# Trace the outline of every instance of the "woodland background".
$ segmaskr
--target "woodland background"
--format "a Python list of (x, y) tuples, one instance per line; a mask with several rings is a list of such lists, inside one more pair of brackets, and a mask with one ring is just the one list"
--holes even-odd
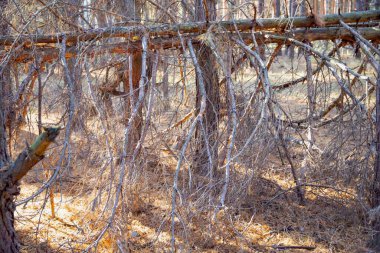
[(380, 1), (358, 0), (288, 1), (208, 0), (35, 0), (0, 0), (0, 252), (275, 252), (279, 251), (294, 252), (380, 252), (380, 88), (379, 39)]

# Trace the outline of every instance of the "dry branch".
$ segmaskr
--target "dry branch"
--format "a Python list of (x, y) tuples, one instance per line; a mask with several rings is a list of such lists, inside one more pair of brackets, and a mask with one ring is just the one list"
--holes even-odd
[(41, 134), (31, 146), (26, 148), (22, 153), (20, 153), (15, 162), (9, 166), (3, 174), (0, 174), (0, 183), (4, 183), (7, 178), (11, 177), (13, 183), (17, 183), (34, 165), (44, 158), (44, 154), (46, 150), (49, 146), (55, 139), (58, 135), (61, 129), (62, 128), (46, 128), (44, 132)]
[(178, 161), (176, 166), (175, 173), (173, 181), (172, 194), (171, 219), (171, 233), (172, 237), (171, 242), (171, 248), (174, 253), (175, 249), (175, 227), (176, 205), (176, 196), (180, 193), (178, 189), (178, 182), (179, 174), (183, 160), (185, 159), (185, 154), (188, 145), (195, 130), (197, 123), (202, 121), (204, 114), (206, 110), (206, 92), (203, 78), (201, 70), (193, 48), (191, 40), (189, 40), (187, 44), (188, 46), (191, 58), (198, 74), (197, 77), (199, 81), (199, 88), (201, 96), (201, 100), (200, 107), (199, 111), (195, 118), (192, 122), (187, 136), (183, 145), (182, 146)]
[[(274, 91), (275, 90), (280, 90), (285, 89), (289, 87), (297, 84), (301, 82), (304, 82), (307, 78), (307, 76), (305, 76), (300, 78), (283, 83), (272, 87)], [(342, 47), (347, 43), (345, 42), (341, 42), (329, 52), (327, 56), (330, 57), (331, 57)], [(315, 70), (313, 70), (312, 74), (313, 76), (318, 73), (319, 73), (322, 68), (325, 64), (325, 62), (323, 61), (321, 62), (320, 62)]]
[[(265, 35), (268, 37), (281, 39), (281, 38), (289, 43), (293, 43), (295, 45), (311, 52), (311, 53), (325, 61), (326, 66), (333, 70), (333, 65), (337, 66), (339, 68), (343, 71), (345, 71), (356, 77), (360, 79), (367, 80), (368, 78), (367, 76), (361, 75), (356, 72), (350, 68), (344, 63), (337, 59), (331, 58), (330, 58), (319, 52), (310, 46), (306, 44), (292, 38), (282, 37), (284, 36), (270, 35)], [(349, 96), (351, 92), (347, 91), (346, 92)], [(341, 87), (344, 88), (345, 90), (345, 87)]]
[[(264, 86), (265, 100), (267, 100), (263, 103), (267, 104), (269, 112), (272, 114), (272, 118), (274, 119), (274, 113), (273, 109), (271, 93), (272, 91), (266, 66), (265, 66), (257, 52), (252, 50), (241, 41), (234, 39), (234, 41), (246, 51), (250, 55), (250, 59), (255, 66), (254, 58), (256, 61), (260, 69), (260, 78)], [(300, 206), (306, 204), (304, 194), (302, 190), (299, 185), (300, 185), (299, 177), (298, 176), (293, 162), (291, 158), (287, 147), (284, 141), (282, 129), (278, 129), (279, 127), (275, 124), (276, 133), (280, 140), (291, 168), (292, 175), (296, 186), (296, 193), (299, 199)]]
[(164, 131), (166, 133), (179, 126), (181, 126), (190, 119), (194, 115), (195, 111), (193, 110), (187, 114), (181, 119), (179, 121), (172, 125)]
[[(326, 105), (326, 109), (313, 116), (312, 119), (314, 121), (318, 121), (322, 119), (330, 112), (341, 103), (342, 99), (345, 93), (341, 88), (341, 92), (338, 97), (334, 100), (327, 106)], [(287, 121), (282, 120), (282, 123), (286, 125), (299, 125), (303, 123), (305, 123), (310, 119), (306, 118), (305, 118), (300, 119)], [(361, 74), (365, 68), (365, 62), (363, 62), (359, 68), (357, 73)], [(358, 79), (359, 78), (355, 77), (351, 80), (350, 86), (349, 84), (349, 89), (352, 89), (352, 87)], [(369, 92), (373, 92), (374, 88), (372, 87)], [(358, 100), (362, 100), (362, 97), (361, 99)]]
[(364, 38), (361, 35), (361, 34), (356, 31), (344, 22), (341, 20), (340, 19), (340, 24), (345, 28), (351, 32), (355, 38), (363, 43), (376, 53), (376, 54), (380, 56), (380, 50), (379, 50)]

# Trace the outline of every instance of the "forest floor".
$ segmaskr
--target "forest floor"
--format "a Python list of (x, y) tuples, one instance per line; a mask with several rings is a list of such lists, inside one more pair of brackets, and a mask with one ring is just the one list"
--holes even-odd
[[(209, 221), (206, 215), (200, 214), (192, 219), (191, 236), (188, 240), (194, 252), (278, 252), (270, 246), (309, 246), (316, 247), (315, 252), (359, 252), (364, 247), (367, 236), (365, 232), (363, 213), (348, 194), (326, 189), (309, 189), (306, 206), (299, 206), (294, 194), (284, 192), (278, 189), (288, 189), (293, 187), (289, 173), (275, 173), (254, 182), (254, 187), (260, 191), (253, 190), (246, 202), (241, 208), (218, 214), (218, 222), (213, 227), (213, 234), (218, 234), (217, 238), (209, 238), (207, 229), (203, 231), (197, 229), (197, 225), (203, 229)], [(56, 192), (54, 197), (55, 207), (55, 219), (51, 215), (50, 200), (48, 195), (44, 193), (38, 200), (30, 203), (25, 207), (19, 206), (17, 212), (17, 229), (22, 240), (23, 252), (77, 252), (85, 248), (87, 244), (80, 241), (91, 237), (84, 231), (99, 231), (102, 227), (94, 227), (93, 223), (98, 219), (99, 213), (90, 211), (90, 200), (84, 192), (78, 195), (71, 189), (86, 188), (85, 182), (76, 182), (73, 177), (69, 182), (63, 182), (63, 187), (67, 192)], [(171, 234), (167, 215), (170, 213), (170, 195), (167, 183), (160, 180), (151, 180), (150, 187), (139, 200), (129, 218), (125, 228), (127, 232), (122, 239), (126, 241), (131, 252), (162, 252), (169, 249)], [(110, 238), (106, 236), (99, 245), (100, 252), (116, 252), (115, 242), (120, 238)], [(37, 190), (41, 184), (27, 181), (22, 184), (22, 192), (20, 199)], [(150, 178), (163, 179), (173, 174), (173, 171), (156, 171), (149, 172)], [(305, 252), (305, 250), (290, 249), (284, 252)], [(40, 209), (46, 197), (46, 207), (41, 213)], [(275, 169), (284, 172), (290, 168), (284, 167)], [(157, 241), (151, 246), (149, 241)], [(181, 246), (181, 239), (179, 245), (179, 250)], [(162, 230), (158, 233), (160, 226)]]
[[(239, 207), (224, 210), (217, 213), (217, 222), (210, 220), (208, 213), (183, 214), (184, 221), (177, 222), (179, 227), (182, 222), (188, 224), (186, 232), (179, 233), (177, 244), (177, 251), (208, 252), (307, 252), (307, 249), (281, 248), (285, 246), (308, 246), (316, 249), (312, 252), (364, 252), (367, 235), (364, 209), (356, 199), (354, 190), (339, 191), (333, 188), (323, 188), (307, 187), (307, 205), (300, 206), (293, 190), (294, 184), (287, 163), (283, 164), (279, 156), (273, 153), (265, 172), (255, 177), (251, 184), (247, 195)], [(16, 227), (22, 242), (22, 252), (79, 252), (90, 246), (88, 242), (105, 226), (107, 216), (101, 216), (101, 210), (92, 211), (92, 202), (96, 189), (94, 185), (97, 179), (92, 177), (91, 157), (76, 155), (75, 164), (68, 174), (53, 187), (54, 193), (53, 198), (46, 191), (32, 201), (17, 207), (16, 218)], [(98, 246), (98, 252), (117, 252), (117, 241), (129, 252), (169, 252), (171, 236), (170, 223), (172, 181), (175, 168), (175, 160), (164, 150), (160, 150), (157, 161), (152, 161), (153, 166), (147, 166), (138, 189), (132, 190), (137, 195), (129, 202), (128, 215), (115, 223), (109, 230), (122, 232), (118, 238), (107, 233)], [(18, 200), (26, 198), (39, 189), (51, 173), (41, 167), (48, 167), (56, 158), (47, 158), (44, 164), (39, 165), (21, 182), (21, 193)], [(17, 137), (15, 143), (33, 142), (38, 129), (25, 127)], [(288, 105), (298, 109), (304, 102), (304, 96), (294, 90), (292, 98), (287, 98)], [(81, 145), (83, 136), (73, 133), (73, 152)], [(289, 69), (272, 76), (273, 80), (282, 79)], [(294, 157), (300, 163), (302, 155), (295, 149)], [(55, 217), (52, 217), (51, 198), (55, 202)], [(14, 148), (14, 154), (22, 148), (22, 145)], [(287, 67), (277, 65), (277, 71)], [(304, 72), (300, 71), (298, 75), (303, 76)], [(303, 97), (303, 102), (297, 97)]]

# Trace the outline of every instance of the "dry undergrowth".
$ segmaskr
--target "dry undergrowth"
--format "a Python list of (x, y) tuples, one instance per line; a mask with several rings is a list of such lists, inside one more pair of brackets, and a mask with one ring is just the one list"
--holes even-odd
[[(342, 181), (337, 181), (335, 187), (306, 187), (307, 205), (299, 206), (289, 166), (274, 148), (263, 161), (260, 168), (253, 172), (247, 172), (251, 162), (236, 164), (234, 178), (237, 183), (248, 184), (244, 190), (235, 189), (231, 195), (236, 197), (234, 206), (220, 211), (214, 216), (207, 208), (203, 208), (204, 201), (197, 204), (199, 195), (188, 194), (177, 210), (182, 219), (175, 218), (176, 246), (178, 251), (207, 252), (280, 252), (280, 246), (315, 246), (314, 252), (359, 252), (365, 248), (366, 230), (365, 210), (356, 197), (356, 189), (351, 184), (343, 185)], [(34, 200), (17, 208), (17, 229), (22, 240), (22, 252), (79, 252), (85, 250), (93, 241), (106, 224), (113, 203), (105, 204), (108, 196), (106, 189), (108, 173), (100, 175), (106, 153), (101, 139), (100, 122), (94, 118), (86, 122), (87, 131), (77, 131), (73, 132), (71, 149), (72, 159), (71, 165), (63, 171), (62, 176), (54, 185), (55, 219), (51, 215), (51, 201), (46, 191)], [(172, 184), (176, 161), (168, 148), (176, 149), (177, 136), (183, 136), (186, 125), (179, 127), (172, 136), (155, 135), (189, 113), (188, 107), (182, 104), (175, 112), (158, 113), (154, 121), (154, 131), (147, 136), (137, 174), (138, 182), (126, 183), (122, 191), (123, 204), (117, 207), (117, 218), (98, 245), (98, 252), (116, 252), (120, 246), (128, 252), (169, 252), (171, 236), (170, 217)], [(46, 168), (52, 169), (59, 155), (59, 146), (50, 150), (50, 155), (28, 175), (22, 183), (20, 200), (29, 196), (38, 189), (47, 178)], [(305, 104), (298, 96), (300, 91), (294, 90), (290, 94), (278, 94), (279, 99), (289, 106), (289, 110), (301, 110)], [(123, 126), (118, 119), (112, 121), (110, 136), (115, 154), (120, 152)], [(37, 130), (26, 125), (15, 138), (14, 154), (23, 148), (24, 139), (31, 143)], [(314, 161), (316, 169), (308, 172), (315, 178), (336, 177), (334, 169), (329, 164), (317, 165), (319, 161)], [(317, 143), (324, 146), (335, 139), (330, 133), (335, 126), (323, 128), (318, 134)], [(298, 166), (302, 163), (304, 154), (302, 148), (296, 147), (291, 150), (294, 161)], [(278, 71), (272, 77), (274, 81), (283, 78), (288, 69), (281, 65), (276, 67)], [(186, 168), (180, 174), (180, 183), (186, 188)], [(53, 122), (60, 117), (51, 112), (45, 121)], [(284, 252), (305, 252), (305, 249), (289, 249)], [(100, 196), (99, 205), (95, 206), (93, 200)], [(251, 153), (241, 155), (249, 160)], [(62, 135), (57, 144), (62, 144)], [(31, 113), (32, 122), (36, 115)]]
[[(340, 193), (332, 189), (318, 189), (308, 188), (307, 206), (299, 206), (294, 191), (284, 192), (280, 190), (293, 187), (287, 166), (283, 166), (278, 162), (280, 167), (272, 172), (254, 180), (239, 208), (223, 210), (218, 213), (216, 221), (211, 221), (209, 213), (201, 213), (184, 208), (180, 210), (182, 217), (187, 225), (186, 234), (180, 233), (177, 243), (178, 250), (191, 250), (195, 252), (273, 252), (272, 245), (292, 245), (315, 246), (317, 252), (354, 252), (364, 246), (366, 237), (362, 209), (353, 198), (344, 193)], [(46, 194), (42, 194), (37, 200), (17, 209), (17, 227), (23, 242), (23, 252), (77, 252), (85, 249), (89, 242), (105, 223), (99, 219), (100, 211), (91, 212), (92, 187), (85, 181), (76, 181), (75, 173), (61, 182), (61, 186), (55, 186), (55, 207), (56, 217), (52, 219), (49, 199), (46, 204), (46, 208), (40, 213)], [(121, 241), (133, 252), (147, 252), (169, 250), (171, 236), (168, 216), (170, 212), (170, 186), (174, 165), (162, 162), (155, 168), (148, 168), (144, 176), (145, 180), (136, 194), (127, 198), (131, 198), (128, 214), (124, 221), (118, 221), (111, 230), (118, 232), (119, 238), (108, 234), (103, 238), (98, 248), (99, 252), (113, 252), (117, 250), (116, 242)], [(20, 199), (37, 190), (42, 180), (32, 173), (23, 183)], [(182, 231), (181, 224), (177, 228)], [(287, 252), (297, 252), (293, 249)]]

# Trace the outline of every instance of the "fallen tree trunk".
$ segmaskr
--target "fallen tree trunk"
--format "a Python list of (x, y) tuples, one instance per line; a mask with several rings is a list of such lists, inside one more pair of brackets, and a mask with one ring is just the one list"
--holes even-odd
[[(354, 42), (355, 39), (351, 32), (344, 28), (336, 27), (330, 27), (326, 28), (317, 28), (301, 29), (290, 32), (283, 33), (282, 37), (292, 38), (299, 41), (307, 40), (307, 41), (330, 40), (341, 39), (347, 41)], [(141, 42), (138, 41), (134, 42), (123, 42), (112, 44), (88, 46), (85, 53), (91, 56), (102, 55), (106, 53), (119, 54), (124, 54), (141, 49)], [(14, 52), (13, 57), (11, 60), (15, 62), (26, 62), (34, 60), (34, 56), (38, 55), (44, 63), (58, 58), (59, 52), (58, 48), (45, 47), (41, 47), (34, 49), (25, 49), (19, 52)], [(154, 39), (150, 39), (148, 47), (152, 50), (157, 49), (181, 48), (182, 46), (179, 38), (158, 38)], [(380, 29), (373, 27), (365, 27), (357, 29), (357, 30), (365, 39), (375, 41), (380, 41)], [(275, 33), (265, 32), (257, 32), (255, 35), (258, 44), (283, 43), (284, 40), (266, 36), (267, 35), (272, 35)], [(78, 52), (77, 47), (68, 47), (66, 54), (66, 58), (73, 58)], [(246, 43), (252, 42), (252, 33), (240, 33)], [(193, 44), (197, 44), (202, 43), (202, 39), (194, 35), (187, 36), (187, 38), (192, 38)], [(0, 53), (0, 58), (2, 58), (9, 52)]]
[[(123, 27), (116, 26), (110, 27), (85, 30), (82, 32), (70, 32), (46, 35), (32, 35), (28, 34), (13, 36), (0, 36), (0, 45), (10, 46), (16, 44), (24, 44), (24, 46), (41, 43), (45, 44), (50, 43), (60, 43), (65, 35), (68, 44), (75, 44), (79, 42), (98, 40), (106, 38), (116, 38), (118, 37), (131, 39), (133, 41), (140, 40), (140, 36), (144, 34), (149, 34), (149, 37), (157, 37), (178, 36), (179, 33), (183, 35), (187, 34), (202, 33), (209, 31), (226, 31), (230, 32), (241, 31), (247, 31), (253, 28), (257, 31), (284, 31), (288, 29), (314, 27), (318, 26), (314, 16), (309, 16), (305, 17), (275, 18), (251, 20), (253, 19), (226, 21), (198, 22), (175, 24), (143, 26), (143, 25)], [(346, 13), (340, 15), (336, 14), (326, 15), (320, 18), (325, 26), (338, 25), (341, 20), (346, 23), (361, 23), (380, 19), (380, 10), (374, 10), (370, 11), (366, 11)]]
[(30, 147), (27, 147), (24, 151), (20, 153), (15, 162), (7, 167), (0, 170), (0, 252), (19, 252), (19, 243), (14, 226), (14, 216), (15, 206), (14, 199), (19, 193), (18, 183), (27, 173), (35, 165), (44, 158), (44, 154), (46, 150), (59, 134), (60, 128), (47, 128)]

